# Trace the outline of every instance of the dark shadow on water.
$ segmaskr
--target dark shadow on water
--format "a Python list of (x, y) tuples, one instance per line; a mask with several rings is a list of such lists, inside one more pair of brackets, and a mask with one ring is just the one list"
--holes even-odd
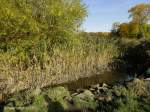
[(55, 102), (50, 99), (48, 95), (45, 95), (44, 98), (46, 102), (48, 105), (48, 112), (65, 112), (63, 107), (62, 106), (59, 102)]

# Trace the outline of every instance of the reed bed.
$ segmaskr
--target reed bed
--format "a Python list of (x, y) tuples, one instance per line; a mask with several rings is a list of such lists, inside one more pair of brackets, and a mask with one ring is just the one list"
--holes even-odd
[[(47, 50), (42, 53), (37, 53), (32, 56), (30, 59), (26, 52), (25, 53), (19, 52), (14, 55), (14, 54), (9, 51), (10, 52), (1, 52), (0, 55), (0, 76), (3, 82), (1, 86), (4, 89), (0, 92), (4, 92), (7, 93), (7, 92), (11, 93), (25, 89), (29, 89), (39, 88), (47, 86), (54, 85), (62, 83), (69, 81), (76, 80), (79, 78), (84, 77), (88, 77), (95, 74), (99, 74), (109, 69), (108, 65), (113, 59), (119, 55), (119, 51), (117, 45), (116, 46), (116, 41), (107, 39), (101, 39), (99, 43), (97, 45), (89, 43), (86, 43), (74, 46), (70, 49), (63, 48), (59, 48), (57, 47), (53, 49), (53, 55), (50, 56)], [(36, 54), (40, 54), (40, 60), (38, 55)], [(30, 52), (33, 53), (33, 51)]]

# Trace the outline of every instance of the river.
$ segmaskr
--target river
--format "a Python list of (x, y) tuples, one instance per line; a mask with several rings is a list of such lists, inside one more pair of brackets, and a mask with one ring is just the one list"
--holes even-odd
[(93, 75), (89, 77), (79, 78), (81, 79), (76, 80), (61, 84), (59, 85), (67, 87), (69, 90), (75, 90), (81, 88), (87, 88), (92, 85), (99, 84), (103, 83), (112, 84), (120, 82), (128, 81), (132, 79), (133, 79), (133, 77), (128, 75), (129, 74), (124, 73), (114, 72), (104, 72), (103, 74), (99, 74)]

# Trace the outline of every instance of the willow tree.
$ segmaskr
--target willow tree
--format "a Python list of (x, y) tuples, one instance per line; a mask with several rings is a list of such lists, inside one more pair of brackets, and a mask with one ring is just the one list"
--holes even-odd
[(0, 41), (7, 41), (19, 39), (23, 39), (30, 36), (31, 40), (33, 36), (39, 36), (43, 38), (45, 38), (52, 43), (57, 43), (57, 42), (61, 43), (70, 39), (80, 26), (83, 20), (86, 15), (86, 8), (84, 4), (82, 4), (81, 0), (0, 0)]
[(148, 22), (150, 19), (150, 4), (140, 4), (138, 5), (137, 5), (133, 7), (129, 10), (130, 16), (131, 18), (132, 16), (132, 22), (138, 24), (139, 30), (139, 34), (143, 37), (145, 37), (146, 33), (146, 27), (145, 27)]

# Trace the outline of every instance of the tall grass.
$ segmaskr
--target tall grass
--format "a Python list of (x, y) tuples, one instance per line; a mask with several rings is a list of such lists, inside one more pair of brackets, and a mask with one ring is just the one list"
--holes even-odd
[(98, 43), (96, 44), (91, 42), (87, 42), (85, 38), (85, 42), (81, 41), (80, 39), (73, 45), (69, 47), (65, 46), (66, 47), (59, 47), (57, 46), (52, 49), (49, 49), (47, 44), (46, 41), (38, 41), (33, 47), (33, 43), (31, 41), (31, 45), (27, 45), (25, 44), (27, 43), (29, 44), (29, 42), (18, 42), (17, 46), (13, 43), (7, 45), (7, 51), (1, 50), (0, 55), (0, 77), (3, 77), (3, 81), (5, 78), (5, 86), (6, 86), (3, 92), (8, 92), (12, 93), (16, 91), (22, 90), (22, 89), (42, 87), (61, 83), (68, 81), (75, 80), (79, 78), (96, 74), (103, 72), (103, 71), (108, 69), (108, 63), (110, 63), (111, 62), (113, 58), (117, 57), (119, 55), (119, 51), (115, 40), (110, 39), (106, 38), (100, 38)]

